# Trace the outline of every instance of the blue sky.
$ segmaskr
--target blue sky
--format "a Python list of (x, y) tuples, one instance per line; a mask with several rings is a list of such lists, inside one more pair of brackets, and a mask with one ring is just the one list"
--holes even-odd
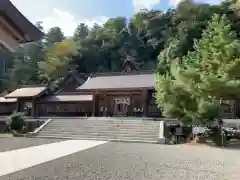
[[(45, 31), (54, 26), (59, 26), (64, 32), (67, 36), (72, 35), (74, 30), (79, 23), (83, 22), (91, 26), (95, 23), (103, 24), (108, 18), (120, 16), (130, 17), (133, 14), (143, 8), (150, 9), (157, 9), (164, 10), (175, 7), (181, 0), (37, 0), (11, 0), (14, 5), (32, 22), (43, 21)], [(198, 2), (202, 2), (215, 3), (221, 0), (197, 0)]]

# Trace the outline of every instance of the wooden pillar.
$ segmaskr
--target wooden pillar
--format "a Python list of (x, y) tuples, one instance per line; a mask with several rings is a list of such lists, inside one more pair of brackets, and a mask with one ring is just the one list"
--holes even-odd
[(15, 108), (16, 112), (18, 112), (20, 111), (20, 103), (18, 99), (17, 98), (16, 106), (16, 110)]
[(235, 119), (236, 119), (236, 100), (231, 100), (232, 106), (232, 114), (233, 114), (232, 118)]
[(34, 117), (35, 117), (35, 107), (36, 109), (35, 104), (35, 100), (32, 100), (31, 116)]
[(108, 107), (108, 100), (106, 94), (104, 94), (104, 101), (103, 112), (103, 116), (107, 117), (105, 116), (107, 116), (107, 111), (106, 111)]
[(143, 101), (143, 107), (142, 105), (143, 109), (143, 116), (146, 117), (147, 116), (148, 108), (148, 89), (144, 89), (143, 92), (143, 97), (142, 95), (143, 99), (142, 103)]
[(130, 93), (130, 104), (129, 111), (130, 109), (128, 116), (133, 116), (133, 95), (134, 94)]
[(92, 116), (96, 116), (96, 97), (97, 95), (95, 91), (93, 94), (93, 101), (92, 112)]

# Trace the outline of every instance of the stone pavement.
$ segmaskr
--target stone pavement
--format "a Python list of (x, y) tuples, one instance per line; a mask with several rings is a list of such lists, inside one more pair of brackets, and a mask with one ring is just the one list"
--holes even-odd
[[(24, 169), (8, 174), (1, 176), (0, 180), (86, 180), (170, 180), (239, 180), (240, 174), (239, 168), (240, 162), (239, 150), (213, 148), (208, 146), (180, 145), (166, 145), (150, 144), (110, 142), (106, 143), (99, 143), (102, 145), (96, 145), (94, 141), (89, 143), (97, 146), (79, 151), (74, 146), (81, 146), (79, 141), (65, 141), (57, 143), (57, 142), (45, 146), (44, 150), (38, 158), (34, 157), (34, 151), (29, 157), (34, 158), (39, 163), (48, 156), (48, 161), (43, 163)], [(31, 147), (26, 149), (33, 149), (37, 150), (38, 148)], [(12, 163), (19, 163), (15, 160), (11, 160)], [(50, 155), (55, 157), (51, 161)], [(64, 154), (57, 151), (64, 151)], [(45, 148), (51, 146), (54, 148)], [(52, 153), (43, 153), (48, 151)], [(66, 150), (61, 150), (62, 147)], [(0, 144), (1, 147), (1, 139)]]
[(57, 142), (63, 141), (64, 140), (54, 139), (49, 139), (35, 138), (31, 138), (17, 137), (19, 138), (13, 137), (3, 137), (5, 138), (0, 138), (0, 152), (8, 151), (17, 149), (30, 147), (39, 145), (52, 143)]
[(48, 144), (47, 144), (36, 146), (20, 149), (10, 151), (2, 152), (0, 154), (0, 158), (1, 162), (0, 167), (0, 176), (1, 176), (21, 170), (49, 161), (77, 152), (93, 147), (106, 143), (107, 142), (99, 141), (77, 140), (68, 140), (70, 141), (65, 141)]

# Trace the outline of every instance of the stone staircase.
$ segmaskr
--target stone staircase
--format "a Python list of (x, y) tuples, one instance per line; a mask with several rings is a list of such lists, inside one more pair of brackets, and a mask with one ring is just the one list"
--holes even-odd
[(158, 139), (159, 127), (159, 121), (141, 120), (120, 120), (116, 118), (106, 118), (100, 117), (102, 118), (55, 118), (50, 122), (38, 133), (37, 137), (46, 138), (52, 138), (75, 139), (79, 139), (98, 140), (115, 141), (138, 142), (142, 142), (157, 143)]

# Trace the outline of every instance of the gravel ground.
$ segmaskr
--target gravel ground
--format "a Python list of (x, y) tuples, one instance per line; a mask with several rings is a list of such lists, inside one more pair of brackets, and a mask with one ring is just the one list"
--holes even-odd
[(34, 146), (45, 144), (57, 142), (61, 141), (62, 140), (50, 139), (30, 138), (22, 138), (9, 137), (5, 138), (0, 138), (0, 152), (2, 152), (12, 150)]
[(183, 145), (173, 146), (150, 144), (124, 143), (117, 143), (109, 142), (109, 143), (102, 145), (80, 152), (51, 161), (8, 175), (0, 177), (0, 180), (239, 180), (240, 172), (239, 173), (240, 163), (239, 150), (224, 150), (205, 146)]

